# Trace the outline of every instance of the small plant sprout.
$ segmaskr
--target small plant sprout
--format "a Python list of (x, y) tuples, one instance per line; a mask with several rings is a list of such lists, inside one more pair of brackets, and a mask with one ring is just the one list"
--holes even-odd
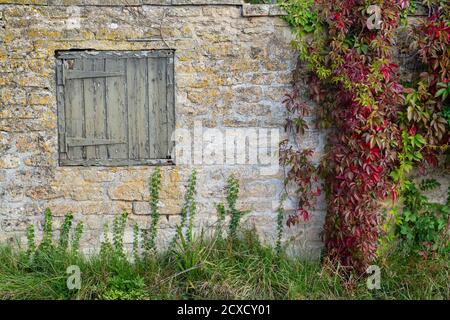
[(138, 261), (139, 259), (139, 236), (140, 230), (138, 225), (136, 222), (133, 227), (133, 256), (135, 261)]
[(31, 223), (27, 228), (27, 245), (28, 243), (27, 249), (27, 253), (30, 258), (34, 253), (36, 251), (35, 234), (34, 226)]
[(82, 221), (79, 221), (76, 226), (75, 229), (74, 233), (72, 238), (71, 249), (74, 254), (78, 254), (80, 246), (80, 241), (83, 233), (84, 225)]
[(158, 209), (161, 184), (162, 175), (161, 174), (161, 170), (158, 166), (151, 176), (150, 181), (150, 201), (149, 199), (150, 207), (151, 223), (150, 230), (146, 230), (143, 232), (144, 244), (144, 249), (146, 256), (149, 256), (151, 252), (155, 250), (156, 248), (157, 228), (160, 217), (159, 207)]
[(66, 251), (68, 247), (69, 241), (70, 231), (72, 226), (73, 218), (73, 213), (69, 213), (65, 215), (63, 223), (61, 227), (60, 233), (59, 246), (62, 251)]
[(128, 217), (128, 213), (124, 211), (121, 215), (117, 215), (114, 220), (113, 227), (113, 238), (114, 250), (117, 255), (123, 257), (125, 253), (124, 252), (123, 240), (127, 221)]
[(246, 214), (250, 212), (249, 210), (241, 211), (237, 209), (237, 202), (239, 194), (240, 188), (239, 181), (233, 174), (227, 179), (226, 192), (226, 197), (227, 207), (223, 204), (217, 204), (216, 209), (218, 213), (218, 227), (219, 229), (215, 229), (221, 232), (222, 225), (227, 215), (230, 216), (229, 226), (228, 226), (230, 239), (235, 239), (237, 235), (237, 232), (241, 218)]
[(46, 209), (45, 213), (43, 231), (43, 238), (40, 247), (44, 248), (48, 248), (52, 246), (53, 227), (52, 214), (51, 210), (50, 209)]
[(179, 237), (179, 232), (184, 232), (186, 229), (186, 237), (187, 241), (192, 240), (192, 235), (193, 223), (197, 210), (197, 206), (195, 198), (196, 194), (197, 173), (194, 169), (188, 180), (187, 189), (184, 199), (184, 203), (181, 212), (181, 223), (177, 227), (177, 232), (174, 237), (170, 245), (170, 248), (173, 248), (174, 244), (175, 244)]

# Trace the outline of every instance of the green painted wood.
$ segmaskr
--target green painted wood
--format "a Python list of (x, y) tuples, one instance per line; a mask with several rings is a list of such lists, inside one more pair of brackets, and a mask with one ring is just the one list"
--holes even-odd
[[(80, 52), (58, 53), (58, 57), (65, 59), (64, 67), (57, 64), (57, 81), (58, 113), (65, 116), (58, 123), (61, 165), (97, 165), (101, 166), (152, 165), (172, 163), (167, 159), (171, 151), (171, 135), (175, 128), (174, 65), (173, 51), (163, 50), (159, 52), (148, 51), (138, 52)], [(66, 156), (64, 152), (66, 147), (68, 152)]]
[[(105, 79), (99, 78), (88, 78), (83, 80), (84, 84), (85, 121), (85, 131), (84, 138), (89, 138), (106, 139), (106, 127), (105, 123), (106, 119), (105, 92)], [(85, 148), (87, 160), (96, 159), (107, 159), (107, 151), (106, 146), (86, 146)], [(104, 59), (84, 59), (84, 71), (104, 71)]]
[[(84, 93), (85, 119), (85, 131), (83, 135), (84, 139), (88, 137), (93, 138), (95, 130), (95, 108), (96, 100), (97, 96), (96, 91), (94, 84), (94, 79), (83, 79), (84, 89), (83, 95)], [(96, 150), (95, 146), (84, 146), (85, 156), (86, 160), (96, 159)], [(94, 60), (83, 58), (83, 71), (94, 71)]]
[(158, 143), (159, 133), (159, 125), (158, 127), (159, 115), (157, 106), (158, 96), (158, 74), (157, 76), (159, 59), (157, 58), (148, 58), (148, 87), (149, 109), (149, 116), (148, 120), (149, 124), (150, 154), (150, 158), (158, 158), (158, 151), (159, 147)]
[(134, 58), (138, 59), (142, 58), (155, 57), (165, 58), (174, 56), (174, 50), (143, 50), (141, 51), (61, 51), (57, 53), (57, 58), (62, 59), (78, 59), (82, 58), (91, 59), (96, 58), (98, 59), (103, 58), (107, 59), (112, 58), (123, 58), (121, 59)]
[(127, 129), (128, 120), (126, 102), (126, 84), (125, 69), (126, 59), (112, 58), (106, 59), (105, 66), (105, 70), (122, 72), (125, 75), (121, 77), (106, 78), (106, 95), (107, 117), (107, 122), (106, 126), (108, 139), (115, 139), (126, 142), (125, 144), (115, 145), (111, 145), (107, 147), (108, 155), (108, 159), (128, 159), (128, 127)]
[(57, 87), (57, 107), (58, 129), (58, 141), (59, 159), (67, 159), (67, 146), (65, 138), (66, 134), (65, 115), (64, 88), (64, 84), (62, 80), (63, 78), (63, 71), (64, 69), (62, 60), (57, 60), (56, 63)]
[(102, 146), (111, 145), (126, 144), (127, 142), (122, 140), (116, 139), (106, 139), (86, 138), (66, 138), (66, 144), (70, 147), (76, 147), (97, 146)]
[(167, 138), (167, 157), (170, 157), (171, 155), (174, 143), (172, 140), (172, 136), (175, 130), (175, 126), (176, 122), (175, 117), (175, 85), (174, 62), (174, 58), (170, 56), (167, 60), (167, 80), (166, 84), (167, 98), (167, 133), (168, 131)]
[(65, 74), (65, 80), (80, 79), (96, 78), (111, 77), (119, 77), (124, 76), (124, 74), (119, 72), (114, 72), (94, 71), (67, 71)]
[(167, 152), (167, 99), (166, 80), (167, 82), (166, 74), (167, 68), (166, 59), (156, 58), (148, 58), (149, 74), (149, 81), (148, 86), (150, 106), (149, 121), (150, 132), (149, 132), (151, 144), (151, 158), (158, 159), (166, 158)]
[[(67, 137), (82, 137), (84, 133), (85, 122), (84, 119), (84, 100), (83, 96), (84, 86), (83, 80), (73, 80), (65, 83), (64, 92), (64, 99), (66, 134)], [(75, 59), (73, 60), (64, 60), (64, 70), (83, 70), (83, 61), (80, 59)], [(83, 160), (83, 147), (74, 147), (72, 148), (68, 148), (67, 153), (68, 160)]]
[(148, 159), (150, 156), (150, 148), (148, 132), (148, 118), (147, 91), (146, 87), (147, 77), (147, 67), (145, 59), (137, 59), (133, 58), (127, 60), (127, 76), (128, 104), (129, 154), (129, 159)]
[(139, 160), (127, 159), (108, 159), (104, 160), (98, 159), (92, 160), (60, 160), (61, 165), (66, 166), (98, 166), (113, 167), (136, 166), (144, 166), (149, 165), (147, 166), (164, 165), (175, 165), (171, 159), (143, 159)]
[[(107, 139), (107, 117), (106, 94), (106, 78), (94, 78), (94, 87), (96, 95), (95, 104), (95, 111), (94, 115), (95, 121), (94, 133), (93, 137), (97, 139)], [(96, 146), (96, 159), (108, 159), (107, 147), (104, 145)], [(105, 59), (95, 59), (94, 66), (94, 71), (97, 72), (105, 72)]]

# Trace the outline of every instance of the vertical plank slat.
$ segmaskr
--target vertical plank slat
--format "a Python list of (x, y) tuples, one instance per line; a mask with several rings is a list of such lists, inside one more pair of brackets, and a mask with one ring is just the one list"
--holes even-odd
[(175, 95), (174, 62), (174, 57), (170, 56), (167, 60), (167, 82), (166, 86), (167, 90), (167, 132), (168, 132), (167, 139), (168, 137), (167, 146), (167, 156), (171, 155), (173, 144), (172, 139), (172, 135), (175, 130), (176, 119), (175, 121)]
[(167, 143), (168, 139), (168, 133), (167, 129), (168, 125), (167, 104), (167, 58), (161, 58), (158, 67), (158, 93), (159, 97), (158, 107), (160, 116), (159, 127), (160, 134), (158, 143), (159, 147), (158, 158), (161, 159), (166, 158), (168, 151), (168, 147)]
[(160, 159), (166, 157), (167, 149), (167, 114), (166, 110), (167, 101), (166, 84), (167, 80), (166, 75), (166, 62), (164, 58), (148, 58), (149, 80), (148, 87), (150, 106), (149, 118), (150, 130), (150, 140), (152, 153), (151, 154), (151, 159)]
[[(64, 92), (65, 98), (65, 113), (66, 135), (72, 137), (82, 137), (83, 133), (83, 129), (85, 125), (83, 107), (84, 107), (83, 94), (83, 80), (70, 80), (65, 82), (65, 88)], [(68, 158), (71, 160), (83, 160), (83, 147), (74, 147), (72, 148), (68, 148)], [(83, 70), (83, 63), (81, 59), (72, 59), (64, 62), (64, 68), (74, 70)]]
[[(94, 119), (94, 133), (93, 137), (99, 139), (106, 139), (106, 101), (105, 97), (106, 87), (106, 78), (93, 78), (94, 88), (94, 98), (93, 102), (94, 112), (92, 116)], [(106, 146), (95, 146), (95, 159), (107, 159), (108, 156)], [(94, 71), (105, 71), (105, 59), (94, 59)]]
[(128, 86), (129, 88), (128, 81), (128, 59), (123, 59), (123, 64), (125, 72), (125, 78), (124, 76), (125, 84), (125, 106), (126, 126), (127, 146), (127, 152), (126, 156), (128, 160), (130, 160), (131, 146), (130, 147), (131, 142), (129, 125), (130, 115), (129, 117), (128, 98)]
[[(106, 105), (106, 78), (95, 78), (94, 81), (95, 91), (96, 95), (95, 100), (95, 115), (94, 113), (95, 123), (94, 138), (103, 139), (107, 138), (107, 118)], [(103, 146), (96, 146), (96, 159), (107, 159), (107, 148), (104, 144)], [(105, 59), (95, 59), (94, 66), (94, 71), (105, 71)]]
[[(91, 78), (83, 79), (84, 87), (84, 102), (85, 124), (85, 131), (83, 137), (88, 138), (94, 137), (95, 131), (95, 108), (96, 90), (94, 84), (95, 79)], [(85, 152), (86, 160), (91, 160), (96, 159), (96, 146), (85, 146)], [(94, 60), (84, 58), (83, 61), (84, 68), (82, 69), (85, 71), (94, 71)]]
[(148, 58), (148, 80), (149, 112), (149, 129), (150, 151), (150, 158), (157, 158), (157, 141), (159, 135), (157, 121), (157, 111), (155, 107), (155, 101), (157, 101), (157, 83), (157, 67), (158, 59), (154, 58)]
[(130, 58), (127, 63), (127, 76), (128, 94), (127, 98), (128, 102), (129, 138), (129, 155), (130, 159), (148, 159), (150, 155), (148, 132), (148, 109), (146, 105), (146, 98), (147, 90), (146, 85), (147, 69), (146, 60), (142, 59)]
[[(85, 105), (86, 127), (86, 133), (85, 138), (97, 138), (102, 139), (106, 138), (105, 117), (106, 116), (105, 109), (105, 78), (91, 78), (84, 80), (85, 92)], [(107, 153), (106, 146), (86, 146), (86, 160), (99, 159), (106, 159)], [(90, 59), (85, 60), (84, 71), (104, 71), (104, 59)]]
[(57, 105), (58, 127), (58, 140), (59, 160), (67, 160), (67, 148), (65, 138), (66, 134), (65, 115), (64, 88), (64, 75), (63, 68), (64, 68), (62, 59), (57, 59), (56, 64), (57, 88)]
[[(107, 129), (107, 138), (113, 140), (117, 139), (118, 140), (127, 142), (127, 116), (125, 100), (126, 96), (125, 77), (112, 77), (106, 79), (106, 97)], [(128, 159), (128, 151), (127, 144), (119, 144), (107, 146), (109, 159)], [(107, 71), (116, 72), (114, 71), (124, 72), (124, 59), (114, 58), (106, 59), (105, 69)]]

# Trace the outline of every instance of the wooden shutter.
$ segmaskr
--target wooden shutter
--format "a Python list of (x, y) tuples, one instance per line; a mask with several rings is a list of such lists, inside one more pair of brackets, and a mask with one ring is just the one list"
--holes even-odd
[(57, 76), (60, 165), (108, 165), (113, 166), (147, 164), (156, 164), (170, 162), (171, 144), (170, 139), (175, 126), (174, 105), (174, 82), (173, 51), (163, 50), (159, 51), (129, 52), (69, 52), (59, 53), (57, 61)]

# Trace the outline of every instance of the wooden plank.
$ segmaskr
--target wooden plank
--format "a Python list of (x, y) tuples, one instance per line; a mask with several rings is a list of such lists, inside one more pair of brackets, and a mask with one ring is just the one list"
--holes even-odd
[(64, 132), (60, 133), (58, 133), (59, 147), (60, 159), (67, 159), (68, 146), (66, 142), (66, 138), (67, 134)]
[(175, 83), (174, 62), (174, 58), (170, 56), (167, 60), (167, 82), (166, 86), (167, 96), (167, 128), (168, 136), (167, 134), (168, 140), (167, 145), (168, 147), (167, 152), (167, 156), (170, 158), (174, 144), (172, 140), (172, 135), (174, 132), (176, 127), (175, 108)]
[(167, 59), (160, 59), (160, 63), (158, 65), (158, 98), (159, 120), (160, 118), (158, 131), (160, 132), (158, 143), (158, 151), (157, 158), (163, 159), (167, 158), (168, 150), (168, 124), (167, 101)]
[[(93, 80), (96, 87), (97, 101), (95, 108), (95, 129), (94, 138), (99, 139), (107, 139), (107, 121), (106, 98), (106, 78), (97, 78)], [(108, 157), (107, 150), (106, 146), (96, 146), (96, 159), (107, 159)], [(105, 59), (95, 59), (94, 66), (94, 71), (105, 71)]]
[(174, 50), (144, 50), (142, 51), (61, 51), (57, 53), (57, 58), (66, 59), (77, 59), (84, 58), (88, 59), (95, 58), (99, 59), (104, 58), (104, 59), (117, 58), (126, 58), (130, 59), (135, 58), (147, 58), (152, 57), (157, 58), (174, 57)]
[(126, 144), (126, 141), (114, 139), (106, 139), (86, 138), (66, 138), (66, 142), (69, 147), (92, 146), (110, 145), (121, 144)]
[[(126, 100), (126, 77), (122, 77), (106, 78), (106, 92), (107, 126), (107, 135), (108, 139), (116, 139), (121, 141), (125, 141), (125, 144), (107, 146), (108, 156), (109, 159), (128, 159), (128, 149), (127, 112), (125, 100)], [(105, 70), (118, 70), (125, 75), (125, 69), (126, 59), (112, 58), (106, 60)]]
[[(85, 105), (85, 120), (86, 125), (85, 138), (89, 138), (106, 139), (106, 119), (105, 96), (105, 79), (97, 78), (88, 79), (83, 79), (84, 83), (85, 93), (84, 97)], [(86, 154), (86, 160), (95, 159), (107, 159), (107, 151), (106, 146), (85, 146)], [(84, 59), (84, 71), (104, 71), (104, 59)]]
[[(95, 103), (94, 100), (95, 95), (94, 88), (94, 79), (83, 79), (84, 89), (84, 104), (85, 108), (84, 112), (86, 121), (85, 122), (85, 129), (83, 137), (85, 138), (94, 136), (95, 127), (94, 108)], [(95, 146), (87, 146), (89, 147), (84, 147), (85, 157), (86, 160), (96, 159)], [(83, 71), (92, 71), (94, 67), (94, 60), (90, 59), (83, 58)]]
[(63, 86), (64, 84), (63, 80), (64, 72), (64, 64), (63, 66), (64, 61), (61, 59), (57, 59), (56, 62), (56, 74), (57, 86)]
[(148, 58), (149, 80), (148, 87), (150, 107), (149, 118), (149, 132), (151, 148), (150, 147), (151, 153), (150, 154), (152, 159), (159, 159), (166, 158), (167, 150), (167, 97), (166, 84), (167, 80), (166, 75), (166, 67), (167, 67), (165, 59), (155, 58)]
[(56, 67), (57, 87), (56, 92), (57, 90), (57, 107), (58, 137), (58, 141), (59, 159), (67, 159), (67, 147), (65, 139), (66, 132), (65, 117), (64, 89), (63, 80), (63, 60), (59, 59), (56, 62)]
[[(74, 80), (65, 84), (64, 89), (65, 122), (66, 136), (83, 136), (85, 124), (84, 117), (84, 98), (83, 100), (84, 85), (82, 80)], [(71, 160), (83, 160), (83, 148), (79, 147), (68, 148), (67, 157)], [(64, 70), (68, 70), (70, 68), (74, 70), (83, 70), (83, 63), (81, 59), (76, 59), (69, 62), (64, 60)]]
[(65, 75), (65, 79), (67, 80), (80, 79), (97, 78), (108, 77), (119, 77), (124, 76), (124, 74), (120, 72), (114, 72), (94, 71), (67, 71)]
[(175, 165), (171, 159), (145, 159), (141, 160), (127, 159), (108, 159), (104, 160), (100, 159), (93, 159), (91, 160), (60, 160), (61, 165), (66, 166), (102, 166), (106, 167), (139, 166), (146, 166), (167, 165)]
[(146, 86), (147, 80), (147, 65), (145, 59), (133, 59), (127, 59), (127, 83), (128, 91), (127, 95), (128, 109), (129, 146), (129, 159), (148, 159), (150, 156), (150, 150), (148, 134), (148, 108), (146, 104), (147, 100), (147, 90)]
[[(69, 165), (70, 160), (75, 165), (139, 165), (143, 164), (152, 165), (158, 164), (160, 159), (166, 159), (171, 151), (171, 135), (175, 128), (174, 50), (158, 50), (156, 51), (70, 52), (58, 53), (56, 56), (71, 60), (68, 66), (57, 72), (57, 86), (58, 114), (64, 114), (62, 120), (58, 122), (58, 132), (68, 134), (59, 136), (60, 151), (64, 151), (64, 146), (67, 146), (66, 138), (70, 145), (67, 159), (60, 153), (60, 165)], [(74, 138), (84, 138), (75, 142)], [(70, 80), (64, 85), (64, 79)]]

